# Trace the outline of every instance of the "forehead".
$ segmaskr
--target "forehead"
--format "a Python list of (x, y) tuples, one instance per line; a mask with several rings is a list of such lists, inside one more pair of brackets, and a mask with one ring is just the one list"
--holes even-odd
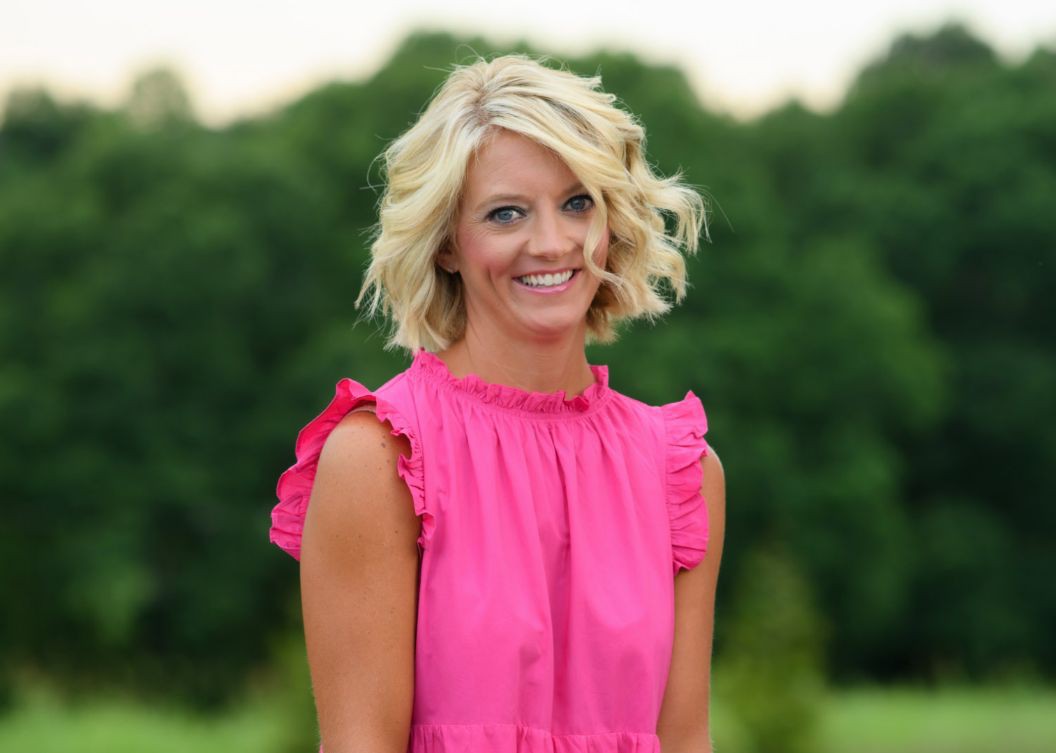
[(522, 135), (501, 129), (487, 140), (470, 161), (466, 173), (466, 194), (468, 199), (481, 198), (484, 193), (512, 191), (537, 190), (563, 190), (575, 176), (561, 158), (551, 150)]

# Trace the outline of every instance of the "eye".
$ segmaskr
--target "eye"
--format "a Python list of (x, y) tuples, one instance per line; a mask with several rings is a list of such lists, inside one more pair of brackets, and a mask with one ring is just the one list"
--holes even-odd
[(503, 206), (490, 211), (487, 216), (487, 219), (497, 222), (499, 224), (510, 224), (515, 220), (518, 214), (524, 214), (519, 208), (512, 206)]
[(587, 194), (582, 194), (571, 198), (565, 204), (574, 212), (580, 213), (588, 211), (594, 206), (594, 202), (591, 196)]

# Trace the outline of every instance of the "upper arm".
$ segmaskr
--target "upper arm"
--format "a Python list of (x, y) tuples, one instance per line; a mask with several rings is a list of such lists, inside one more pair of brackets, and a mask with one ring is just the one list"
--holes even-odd
[(710, 753), (709, 702), (715, 595), (723, 546), (725, 521), (725, 485), (724, 472), (718, 455), (711, 448), (701, 459), (703, 471), (702, 491), (707, 507), (709, 528), (707, 549), (703, 559), (696, 567), (675, 576), (675, 632), (670, 670), (657, 730), (664, 753)]
[(405, 751), (409, 735), (414, 691), (414, 655), (418, 583), (418, 537), (420, 526), (409, 491), (397, 474), (397, 455), (411, 453), (406, 438), (390, 434), (390, 428), (372, 413), (351, 412), (332, 430), (322, 449), (304, 525), (300, 570), (305, 639), (323, 745), (327, 753), (347, 751)]

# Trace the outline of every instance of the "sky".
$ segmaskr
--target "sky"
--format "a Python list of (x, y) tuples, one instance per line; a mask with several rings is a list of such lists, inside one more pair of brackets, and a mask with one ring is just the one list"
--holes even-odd
[(650, 0), (633, 3), (620, 0), (535, 0), (531, 2), (384, 0), (369, 2), (326, 0), (188, 0), (178, 3), (149, 0), (0, 0), (0, 103), (14, 86), (43, 85), (61, 99), (87, 98), (110, 107), (122, 101), (136, 73), (158, 64), (173, 66), (189, 87), (199, 116), (213, 126), (277, 107), (325, 80), (361, 78), (376, 70), (410, 30), (429, 29), (483, 35), (501, 44), (522, 39), (557, 57), (604, 48), (634, 52), (647, 62), (674, 63), (683, 68), (706, 106), (745, 120), (756, 116), (793, 97), (819, 112), (834, 107), (861, 65), (881, 55), (898, 32), (929, 33), (948, 20), (961, 20), (1010, 62), (1018, 62), (1039, 45), (1056, 49), (1056, 0), (878, 0), (862, 3), (834, 0), (760, 1)]

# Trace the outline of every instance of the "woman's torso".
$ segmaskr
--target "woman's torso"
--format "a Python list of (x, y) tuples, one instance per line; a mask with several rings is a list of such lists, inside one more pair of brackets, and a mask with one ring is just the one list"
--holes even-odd
[[(411, 751), (570, 751), (659, 753), (656, 725), (670, 664), (674, 627), (673, 572), (700, 561), (707, 537), (706, 509), (699, 495), (699, 458), (705, 448), (706, 418), (695, 395), (661, 407), (649, 406), (609, 388), (607, 367), (591, 366), (597, 381), (582, 394), (568, 400), (563, 393), (531, 393), (469, 377), (455, 379), (436, 355), (420, 349), (410, 367), (371, 393), (349, 379), (304, 441), (313, 446), (349, 408), (374, 402), (379, 416), (411, 439), (412, 456), (400, 459), (400, 473), (410, 487), (423, 522), (415, 662), (416, 666)], [(297, 466), (286, 472), (311, 485)]]

